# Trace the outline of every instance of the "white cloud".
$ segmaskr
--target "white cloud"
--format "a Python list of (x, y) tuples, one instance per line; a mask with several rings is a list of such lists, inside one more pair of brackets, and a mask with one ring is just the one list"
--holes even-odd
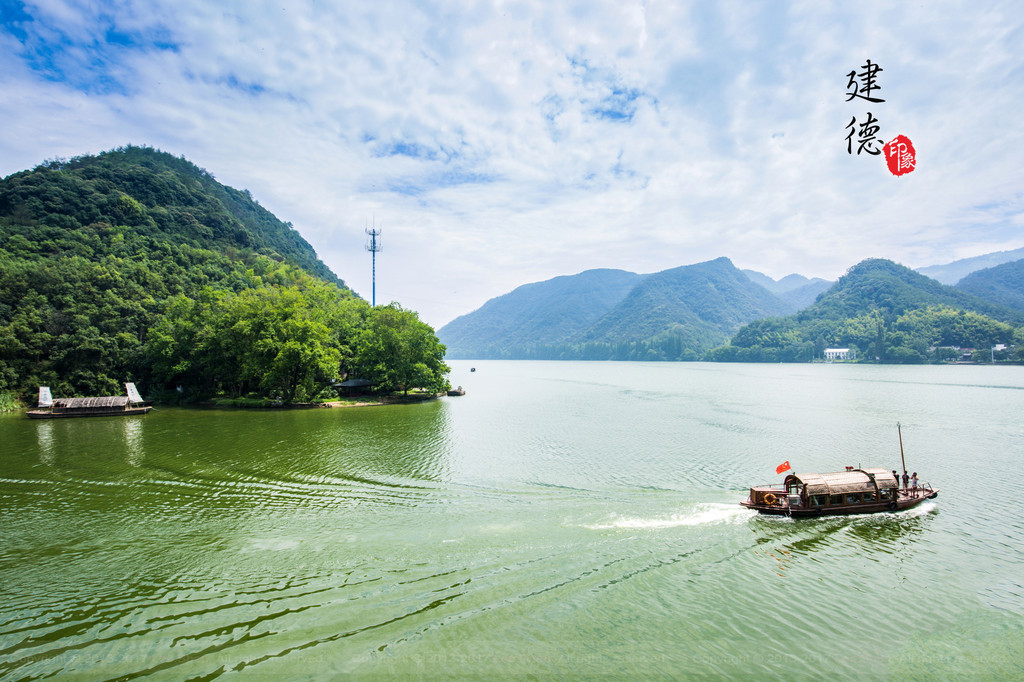
[[(871, 2), (840, 8), (809, 2), (685, 6), (675, 2), (324, 3), (83, 3), (29, 3), (33, 22), (9, 21), (0, 32), (0, 113), (6, 125), (0, 144), (0, 174), (8, 174), (49, 158), (96, 152), (133, 141), (185, 155), (227, 184), (246, 189), (282, 219), (292, 221), (335, 271), (366, 298), (370, 296), (370, 262), (362, 230), (372, 219), (384, 224), (385, 250), (377, 257), (378, 301), (399, 300), (437, 326), (523, 283), (600, 266), (648, 272), (721, 256), (777, 277), (793, 272), (833, 278), (862, 258), (880, 255), (916, 267), (1024, 244), (1021, 234), (1024, 128), (1018, 118), (1024, 92), (1023, 9), (1012, 3), (930, 3), (922, 9)], [(919, 169), (899, 179), (889, 175), (881, 158), (846, 154), (844, 125), (872, 110), (886, 139), (906, 133), (918, 148)], [(870, 109), (845, 99), (845, 73), (869, 58), (881, 65), (882, 102)]]

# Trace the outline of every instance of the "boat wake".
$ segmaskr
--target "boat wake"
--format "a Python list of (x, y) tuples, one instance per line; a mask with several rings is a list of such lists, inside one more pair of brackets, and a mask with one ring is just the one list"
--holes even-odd
[(925, 501), (912, 508), (898, 512), (892, 515), (903, 518), (915, 518), (926, 515), (937, 509), (937, 503), (933, 501)]
[(713, 503), (703, 503), (688, 511), (672, 514), (666, 517), (641, 518), (633, 517), (621, 517), (605, 523), (586, 525), (585, 527), (594, 530), (636, 529), (662, 529), (679, 527), (743, 523), (758, 514), (754, 511), (733, 505)]

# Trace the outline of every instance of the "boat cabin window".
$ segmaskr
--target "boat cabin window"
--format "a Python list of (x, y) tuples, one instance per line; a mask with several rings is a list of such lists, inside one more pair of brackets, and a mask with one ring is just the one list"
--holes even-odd
[(830, 495), (830, 505), (839, 505), (843, 504), (843, 495)]
[(845, 499), (846, 504), (858, 504), (860, 501), (860, 495), (857, 493), (850, 493), (846, 495), (846, 501)]
[(863, 493), (863, 502), (872, 502), (876, 501), (876, 496), (874, 491), (872, 491)]
[(891, 499), (891, 491), (888, 489), (880, 489), (879, 492), (879, 499), (884, 501)]
[(828, 495), (811, 495), (811, 507), (821, 507), (826, 505)]

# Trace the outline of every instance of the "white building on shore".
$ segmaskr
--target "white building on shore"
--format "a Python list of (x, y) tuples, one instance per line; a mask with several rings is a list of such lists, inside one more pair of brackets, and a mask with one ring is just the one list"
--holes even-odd
[(824, 356), (827, 361), (835, 361), (856, 360), (856, 351), (849, 348), (826, 348), (824, 351)]

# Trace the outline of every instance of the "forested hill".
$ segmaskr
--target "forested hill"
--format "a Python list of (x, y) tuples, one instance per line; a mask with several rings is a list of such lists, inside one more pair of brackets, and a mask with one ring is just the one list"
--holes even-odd
[(738, 331), (729, 344), (709, 352), (708, 359), (723, 361), (810, 361), (828, 347), (852, 348), (864, 359), (898, 363), (914, 363), (955, 358), (953, 347), (989, 349), (998, 344), (1024, 343), (1024, 313), (946, 285), (890, 261), (882, 259), (869, 259), (854, 266), (811, 306), (792, 316), (767, 318), (750, 323)]
[(815, 304), (800, 313), (800, 318), (834, 318), (851, 317), (862, 314), (869, 309), (876, 309), (890, 317), (896, 317), (910, 310), (933, 306), (943, 306), (975, 312), (1003, 321), (1019, 323), (1024, 322), (1024, 314), (949, 286), (941, 284), (931, 278), (888, 260), (882, 259), (868, 259), (854, 266), (827, 292)]
[(550, 280), (523, 285), (508, 293), (489, 301), (476, 311), (458, 318), (441, 328), (438, 332), (453, 357), (487, 358), (508, 357), (510, 352), (521, 354), (525, 349), (562, 343), (576, 339), (623, 299), (643, 276), (622, 270), (594, 269), (574, 275), (557, 277)]
[(963, 291), (1009, 307), (1024, 313), (1024, 260), (1018, 260), (986, 269), (973, 272), (962, 279), (956, 284), (956, 288)]
[(16, 394), (28, 398), (38, 385), (49, 385), (56, 396), (123, 394), (123, 381), (136, 381), (145, 396), (159, 396), (164, 389), (185, 399), (269, 397), (296, 402), (330, 397), (330, 385), (347, 374), (371, 380), (381, 390), (421, 387), (440, 390), (446, 385), (444, 351), (433, 332), (414, 312), (391, 306), (372, 308), (343, 285), (295, 230), (261, 207), (248, 193), (227, 187), (188, 161), (150, 148), (127, 147), (95, 156), (53, 162), (0, 180), (0, 405)]
[(185, 159), (149, 147), (129, 146), (101, 154), (47, 162), (35, 169), (12, 174), (0, 182), (0, 219), (6, 219), (9, 228), (45, 229), (58, 241), (85, 228), (115, 226), (129, 228), (134, 237), (144, 237), (142, 248), (163, 242), (211, 250), (233, 257), (254, 253), (289, 262), (324, 280), (344, 284), (316, 255), (315, 251), (290, 224), (281, 221), (263, 207), (245, 190), (237, 190), (217, 182), (214, 176)]
[(722, 343), (743, 323), (770, 315), (786, 314), (796, 309), (754, 282), (725, 257), (643, 276), (618, 270), (595, 270), (520, 287), (441, 328), (438, 333), (453, 357), (526, 359), (619, 360), (698, 360), (705, 350)]
[(584, 341), (618, 343), (622, 341), (638, 341), (669, 334), (683, 338), (688, 348), (702, 350), (713, 345), (715, 340), (732, 333), (743, 324), (760, 317), (789, 313), (794, 309), (736, 268), (728, 258), (722, 257), (711, 261), (670, 269), (649, 275), (585, 334)]

